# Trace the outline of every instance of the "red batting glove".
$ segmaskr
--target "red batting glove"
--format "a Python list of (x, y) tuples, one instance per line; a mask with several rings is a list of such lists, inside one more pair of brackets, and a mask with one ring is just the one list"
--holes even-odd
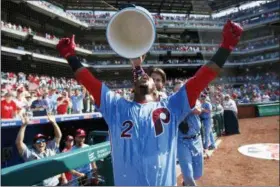
[(226, 24), (224, 25), (223, 32), (223, 39), (221, 45), (222, 48), (229, 49), (231, 52), (234, 48), (238, 43), (240, 39), (242, 32), (243, 32), (243, 28), (238, 24), (229, 20), (228, 20)]
[(60, 39), (56, 47), (57, 50), (59, 51), (60, 55), (66, 59), (70, 56), (75, 56), (75, 46), (76, 48), (75, 39), (75, 35), (71, 35), (73, 36), (70, 38), (64, 38)]

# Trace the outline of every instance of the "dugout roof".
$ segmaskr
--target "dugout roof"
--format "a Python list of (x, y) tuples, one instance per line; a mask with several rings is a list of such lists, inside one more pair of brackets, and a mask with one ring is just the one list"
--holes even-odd
[(130, 3), (138, 5), (143, 7), (147, 9), (151, 12), (158, 13), (174, 13), (187, 14), (191, 13), (200, 14), (207, 14), (219, 11), (231, 7), (241, 5), (249, 0), (130, 0), (72, 0), (48, 0), (49, 2), (59, 6), (66, 10), (82, 10), (105, 11), (115, 10), (113, 7), (118, 8), (122, 4)]

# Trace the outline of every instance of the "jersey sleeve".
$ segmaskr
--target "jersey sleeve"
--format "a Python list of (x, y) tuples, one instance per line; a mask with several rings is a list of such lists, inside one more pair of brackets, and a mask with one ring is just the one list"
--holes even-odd
[(195, 106), (196, 101), (200, 94), (207, 86), (210, 82), (216, 78), (217, 74), (215, 71), (205, 65), (204, 65), (196, 72), (194, 76), (189, 79), (186, 83), (186, 88), (188, 95), (189, 102), (191, 107)]
[(98, 108), (99, 110), (102, 114), (108, 125), (109, 126), (112, 124), (117, 112), (117, 107), (121, 105), (119, 103), (122, 99), (119, 95), (112, 91), (104, 84), (102, 84), (101, 97), (100, 107)]
[(175, 115), (176, 119), (178, 122), (179, 123), (184, 120), (185, 117), (191, 112), (191, 108), (190, 107), (188, 98), (186, 89), (186, 85), (185, 85), (181, 87), (179, 91), (169, 97), (168, 96), (167, 105), (171, 112), (172, 113)]

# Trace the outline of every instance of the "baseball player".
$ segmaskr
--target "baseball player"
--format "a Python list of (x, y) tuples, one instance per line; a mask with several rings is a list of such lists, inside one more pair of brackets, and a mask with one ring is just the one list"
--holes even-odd
[(204, 145), (203, 145), (207, 159), (209, 157), (208, 152), (209, 146), (216, 147), (215, 144), (215, 142), (212, 130), (212, 119), (211, 114), (212, 110), (212, 106), (210, 102), (206, 101), (206, 95), (202, 94), (201, 94), (200, 98), (201, 104), (201, 112), (200, 117), (203, 124), (204, 130)]
[[(197, 100), (196, 106), (192, 110), (192, 111), (184, 120), (179, 126), (178, 136), (177, 155), (179, 162), (183, 175), (184, 180), (183, 185), (192, 186), (196, 186), (195, 180), (197, 180), (202, 176), (203, 172), (203, 151), (202, 140), (200, 136), (200, 132), (201, 124), (199, 116), (200, 112), (200, 102)], [(157, 91), (161, 93), (162, 87), (163, 88), (166, 77), (165, 72), (161, 69), (157, 68), (152, 70), (153, 73), (151, 75), (156, 85)], [(131, 60), (133, 67), (133, 75), (134, 81), (138, 79), (141, 75), (145, 73), (145, 72), (140, 65), (144, 60), (141, 58), (138, 59), (133, 59)], [(175, 93), (183, 86), (183, 82), (181, 81), (175, 83), (173, 91)], [(156, 100), (155, 101), (163, 99), (158, 93)]]
[(231, 52), (238, 42), (242, 33), (243, 29), (235, 23), (228, 21), (225, 25), (223, 31), (223, 39), (221, 46), (213, 57), (210, 62), (200, 68), (197, 73), (182, 86), (178, 92), (159, 102), (148, 102), (156, 88), (153, 79), (146, 74), (140, 77), (134, 84), (134, 101), (128, 101), (116, 94), (94, 77), (94, 75), (86, 68), (81, 63), (75, 55), (75, 37), (61, 39), (57, 46), (60, 55), (67, 59), (68, 63), (74, 72), (77, 80), (84, 85), (94, 98), (97, 106), (107, 123), (109, 128), (112, 142), (112, 153), (115, 185), (127, 185), (136, 186), (140, 185), (165, 186), (172, 186), (176, 184), (176, 171), (175, 173), (176, 159), (177, 137), (179, 123), (191, 112), (191, 108), (195, 106), (196, 100), (201, 92), (210, 82), (216, 78)]
[[(166, 76), (165, 71), (159, 68), (153, 68), (150, 72), (149, 74), (150, 76), (153, 80), (155, 84), (156, 89), (154, 92), (154, 101), (158, 101), (162, 99), (167, 98), (167, 94), (164, 91), (164, 87), (166, 80)], [(144, 60), (146, 56), (147, 55), (144, 55), (139, 58), (135, 59), (130, 59), (133, 68), (132, 70), (133, 74), (133, 78), (134, 82), (140, 77), (145, 74), (145, 72), (141, 66), (141, 65)]]
[[(200, 104), (198, 100), (195, 106), (192, 110), (192, 112), (188, 114), (184, 121), (180, 123), (179, 127), (178, 136), (178, 142), (177, 151), (179, 163), (182, 171), (184, 181), (183, 184), (185, 186), (196, 186), (195, 180), (198, 180), (203, 174), (203, 164), (204, 166), (203, 157), (203, 151), (202, 140), (200, 135), (200, 131), (201, 125), (199, 116), (200, 112)], [(183, 84), (182, 82), (176, 82), (173, 90), (175, 94)]]

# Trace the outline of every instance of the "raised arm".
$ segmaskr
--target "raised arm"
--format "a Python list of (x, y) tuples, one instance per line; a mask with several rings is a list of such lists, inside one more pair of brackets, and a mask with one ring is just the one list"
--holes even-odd
[(62, 137), (62, 133), (60, 129), (60, 128), (56, 122), (55, 117), (53, 115), (49, 114), (47, 114), (47, 117), (50, 122), (51, 123), (52, 123), (54, 130), (55, 137), (55, 141), (57, 145), (60, 145), (60, 141)]
[(25, 114), (20, 116), (21, 118), (22, 124), (17, 135), (16, 142), (16, 146), (20, 155), (22, 155), (25, 149), (26, 149), (26, 144), (22, 141), (24, 141), (25, 131), (27, 126), (29, 122), (29, 120)]
[(65, 58), (72, 69), (76, 78), (78, 82), (84, 86), (94, 98), (97, 106), (100, 107), (101, 99), (101, 95), (102, 83), (97, 79), (94, 76), (86, 67), (84, 67), (75, 54), (75, 46), (76, 48), (75, 39), (75, 35), (74, 35), (70, 38), (62, 38), (59, 42), (56, 47), (58, 51), (59, 51), (61, 56)]
[(146, 56), (147, 55), (144, 55), (136, 59), (130, 59), (132, 65), (133, 81), (136, 82), (136, 81), (141, 75), (145, 74), (145, 72), (141, 66), (141, 65), (144, 60)]
[(196, 100), (205, 87), (213, 80), (215, 79), (220, 71), (223, 67), (225, 63), (231, 52), (238, 43), (240, 39), (241, 35), (243, 31), (242, 27), (236, 23), (232, 22), (233, 21), (228, 20), (223, 29), (223, 39), (219, 49), (218, 50), (207, 64), (203, 66), (197, 71), (195, 75), (186, 82), (186, 89), (190, 106), (190, 107), (194, 107), (195, 105)]

